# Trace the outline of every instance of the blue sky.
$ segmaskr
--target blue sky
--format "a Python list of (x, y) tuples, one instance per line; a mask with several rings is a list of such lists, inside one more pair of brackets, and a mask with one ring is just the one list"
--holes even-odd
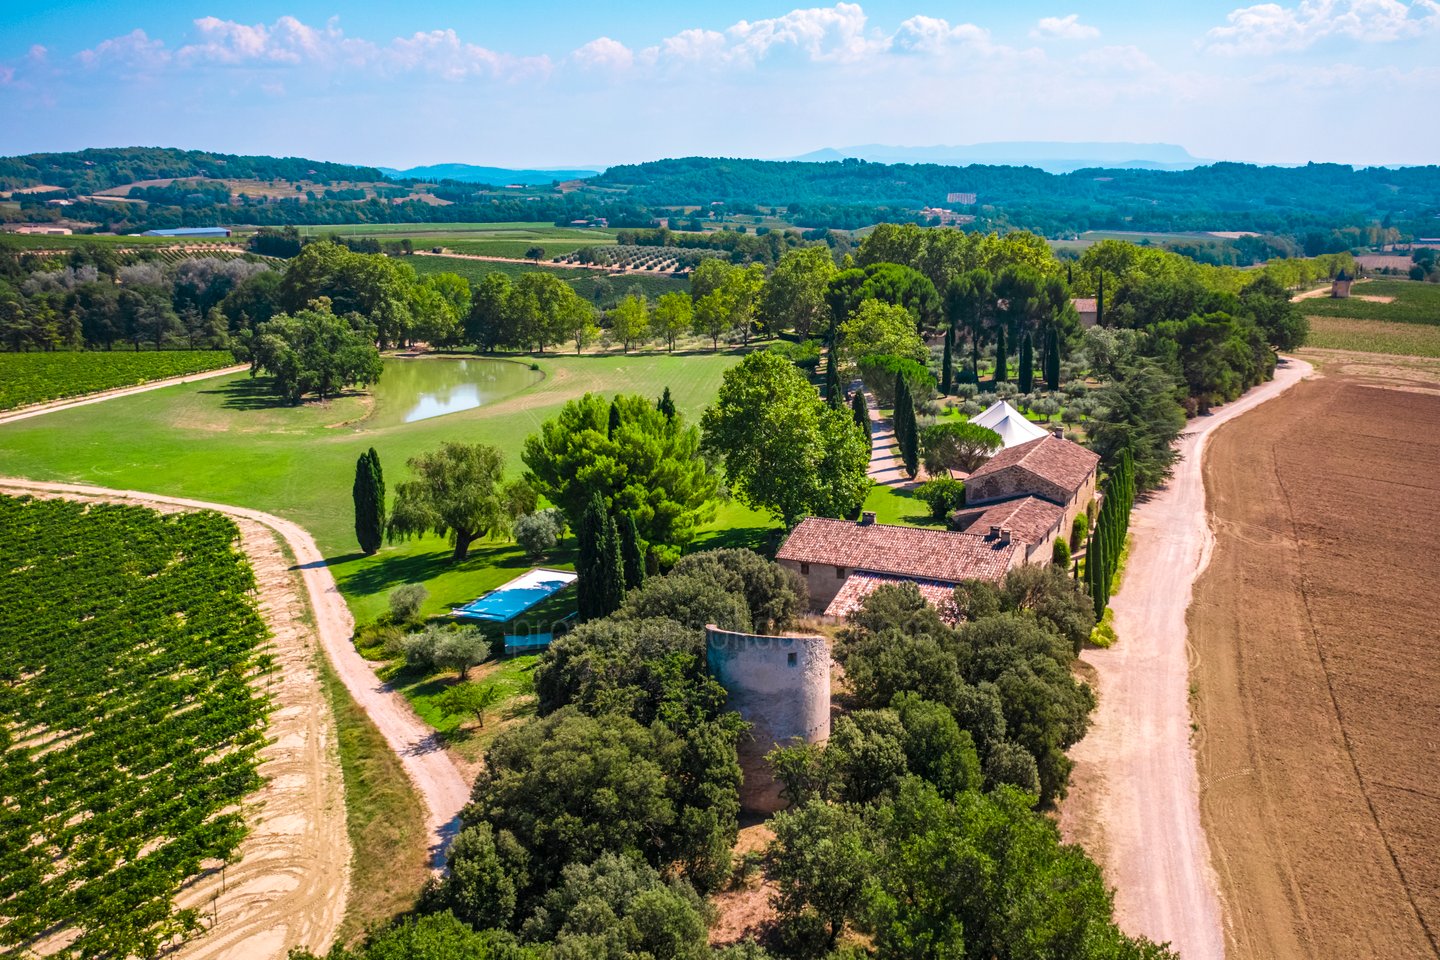
[(482, 0), (417, 4), (296, 0), (217, 2), (52, 0), (44, 4), (3, 3), (0, 19), (0, 154), (137, 144), (290, 155), (395, 166), (452, 161), (515, 166), (600, 165), (682, 155), (785, 157), (825, 146), (877, 143), (919, 146), (1005, 140), (1118, 140), (1179, 143), (1200, 157), (1268, 162), (1440, 163), (1440, 129), (1432, 115), (1440, 76), (1440, 0), (1281, 0), (1275, 3), (1158, 0), (1152, 4), (1018, 0), (997, 4), (889, 0), (808, 7), (785, 2), (496, 4)]

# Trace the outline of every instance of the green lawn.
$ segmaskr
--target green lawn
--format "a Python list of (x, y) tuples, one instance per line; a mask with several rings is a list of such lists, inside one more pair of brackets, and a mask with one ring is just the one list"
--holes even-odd
[[(736, 352), (667, 354), (647, 352), (626, 355), (547, 355), (535, 358), (546, 379), (493, 405), (408, 424), (371, 428), (366, 426), (367, 398), (355, 395), (293, 408), (275, 405), (246, 374), (162, 389), (0, 427), (0, 473), (37, 479), (78, 482), (204, 499), (267, 510), (297, 521), (317, 538), (358, 621), (373, 621), (384, 609), (388, 591), (402, 582), (425, 582), (431, 594), (425, 612), (437, 614), (474, 598), (534, 565), (513, 544), (479, 542), (463, 563), (452, 563), (446, 541), (434, 536), (388, 546), (372, 557), (361, 556), (354, 541), (351, 489), (355, 458), (371, 445), (380, 453), (390, 491), (407, 476), (404, 460), (449, 441), (490, 443), (506, 453), (510, 470), (519, 473), (522, 442), (568, 400), (589, 391), (657, 396), (669, 385), (678, 408), (693, 422), (716, 394), (722, 373), (740, 359)], [(766, 517), (730, 502), (701, 533), (701, 545), (763, 544), (774, 524)]]
[[(1440, 325), (1440, 284), (1398, 279), (1379, 279), (1353, 284), (1350, 298), (1342, 299), (1319, 297), (1301, 301), (1298, 305), (1306, 316), (1317, 316), (1416, 324)], [(1393, 302), (1383, 303), (1361, 299), (1361, 297), (1394, 297)]]

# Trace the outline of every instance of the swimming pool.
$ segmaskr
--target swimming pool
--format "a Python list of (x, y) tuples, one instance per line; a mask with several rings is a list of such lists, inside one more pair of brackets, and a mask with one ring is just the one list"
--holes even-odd
[(535, 568), (517, 577), (464, 606), (452, 609), (452, 614), (456, 617), (506, 623), (572, 583), (578, 578), (574, 572)]

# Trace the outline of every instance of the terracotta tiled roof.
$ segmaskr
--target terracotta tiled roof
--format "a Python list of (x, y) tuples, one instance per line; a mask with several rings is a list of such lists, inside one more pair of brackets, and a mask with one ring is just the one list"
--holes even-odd
[(1099, 462), (1099, 456), (1091, 451), (1068, 440), (1053, 436), (1042, 438), (1002, 450), (970, 475), (969, 480), (973, 481), (1009, 468), (1017, 467), (1074, 493), (1082, 487)]
[(954, 609), (948, 605), (952, 599), (955, 585), (927, 580), (921, 580), (867, 573), (857, 573), (849, 576), (837, 594), (824, 611), (824, 616), (843, 619), (860, 607), (866, 597), (881, 585), (911, 583), (916, 586), (926, 602), (943, 612)]
[(1043, 542), (1063, 519), (1066, 511), (1061, 507), (1032, 495), (991, 505), (959, 510), (952, 514), (954, 527), (976, 534), (987, 534), (993, 526), (1009, 529), (1013, 537), (1028, 545)]
[(1014, 540), (1004, 544), (983, 536), (939, 530), (855, 522), (811, 517), (798, 524), (777, 553), (777, 559), (837, 566), (859, 571), (954, 583), (972, 578), (998, 582), (1011, 566), (1018, 545)]
[(1097, 312), (1097, 298), (1073, 298), (1071, 302), (1078, 313), (1093, 313)]

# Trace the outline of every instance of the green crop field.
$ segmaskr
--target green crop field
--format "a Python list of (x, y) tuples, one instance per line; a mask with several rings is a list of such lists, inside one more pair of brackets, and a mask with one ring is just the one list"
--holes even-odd
[(1396, 323), (1340, 317), (1310, 317), (1311, 328), (1306, 343), (1307, 347), (1409, 356), (1440, 357), (1440, 324)]
[[(1306, 315), (1321, 317), (1336, 317), (1410, 324), (1440, 325), (1440, 284), (1396, 279), (1377, 279), (1354, 284), (1348, 299), (1314, 298), (1301, 301), (1299, 305)], [(1365, 297), (1381, 297), (1394, 298), (1392, 302), (1378, 302), (1361, 298)]]
[[(464, 254), (522, 259), (533, 246), (541, 246), (545, 252), (543, 259), (551, 259), (573, 253), (578, 250), (596, 246), (609, 246), (615, 244), (612, 237), (592, 237), (583, 240), (565, 239), (512, 239), (506, 238), (484, 239), (453, 239), (435, 240), (432, 244), (441, 246), (449, 252)], [(428, 238), (415, 238), (429, 244), (433, 241)]]
[(237, 805), (261, 784), (256, 769), (270, 703), (250, 683), (274, 667), (262, 645), (268, 634), (252, 597), (254, 575), (233, 544), (238, 534), (232, 522), (214, 512), (164, 516), (142, 508), (0, 497), (0, 690), (0, 948), (8, 956), (58, 934), (74, 934), (60, 957), (153, 956), (170, 937), (203, 929), (196, 911), (175, 909), (173, 898), (184, 883), (214, 863), (230, 859), (247, 831)]
[(547, 222), (517, 222), (471, 223), (456, 222), (448, 223), (366, 224), (309, 225), (296, 228), (305, 236), (324, 236), (335, 235), (355, 237), (373, 236), (394, 239), (405, 237), (433, 239), (570, 239), (593, 242), (603, 242), (614, 237), (614, 230), (598, 228), (559, 227)]
[(7, 409), (221, 368), (235, 363), (229, 351), (108, 351), (101, 352), (0, 353), (0, 411)]
[(227, 238), (186, 238), (131, 235), (57, 235), (10, 234), (0, 234), (0, 251), (10, 248), (20, 250), (66, 250), (89, 245), (121, 247), (193, 245), (225, 243)]
[[(668, 385), (680, 410), (693, 423), (716, 394), (722, 373), (739, 360), (738, 352), (666, 354), (648, 351), (626, 355), (546, 355), (535, 359), (546, 379), (492, 405), (412, 423), (367, 427), (370, 398), (358, 394), (295, 408), (275, 404), (246, 373), (176, 386), (0, 426), (0, 458), (5, 474), (149, 491), (259, 508), (296, 520), (315, 536), (359, 622), (371, 621), (384, 609), (387, 592), (403, 582), (426, 582), (431, 594), (426, 610), (433, 613), (467, 602), (533, 565), (512, 542), (476, 543), (467, 561), (452, 565), (445, 540), (433, 536), (387, 546), (372, 557), (361, 556), (354, 541), (351, 489), (356, 457), (372, 445), (379, 451), (390, 488), (407, 477), (406, 459), (450, 441), (490, 443), (504, 451), (509, 471), (519, 474), (522, 442), (569, 399), (590, 391), (658, 396)], [(722, 505), (718, 517), (702, 531), (701, 541), (719, 545), (763, 542), (774, 525), (769, 518), (733, 503)]]
[(455, 257), (431, 256), (416, 256), (404, 259), (422, 276), (442, 272), (456, 273), (476, 285), (489, 273), (503, 273), (513, 280), (526, 273), (538, 270), (548, 272), (571, 284), (581, 296), (596, 302), (596, 280), (602, 278), (606, 280), (613, 293), (622, 295), (636, 288), (652, 300), (667, 292), (689, 290), (688, 278), (678, 278), (665, 274), (651, 274), (637, 273), (613, 274), (606, 271), (503, 262), (472, 260)]

